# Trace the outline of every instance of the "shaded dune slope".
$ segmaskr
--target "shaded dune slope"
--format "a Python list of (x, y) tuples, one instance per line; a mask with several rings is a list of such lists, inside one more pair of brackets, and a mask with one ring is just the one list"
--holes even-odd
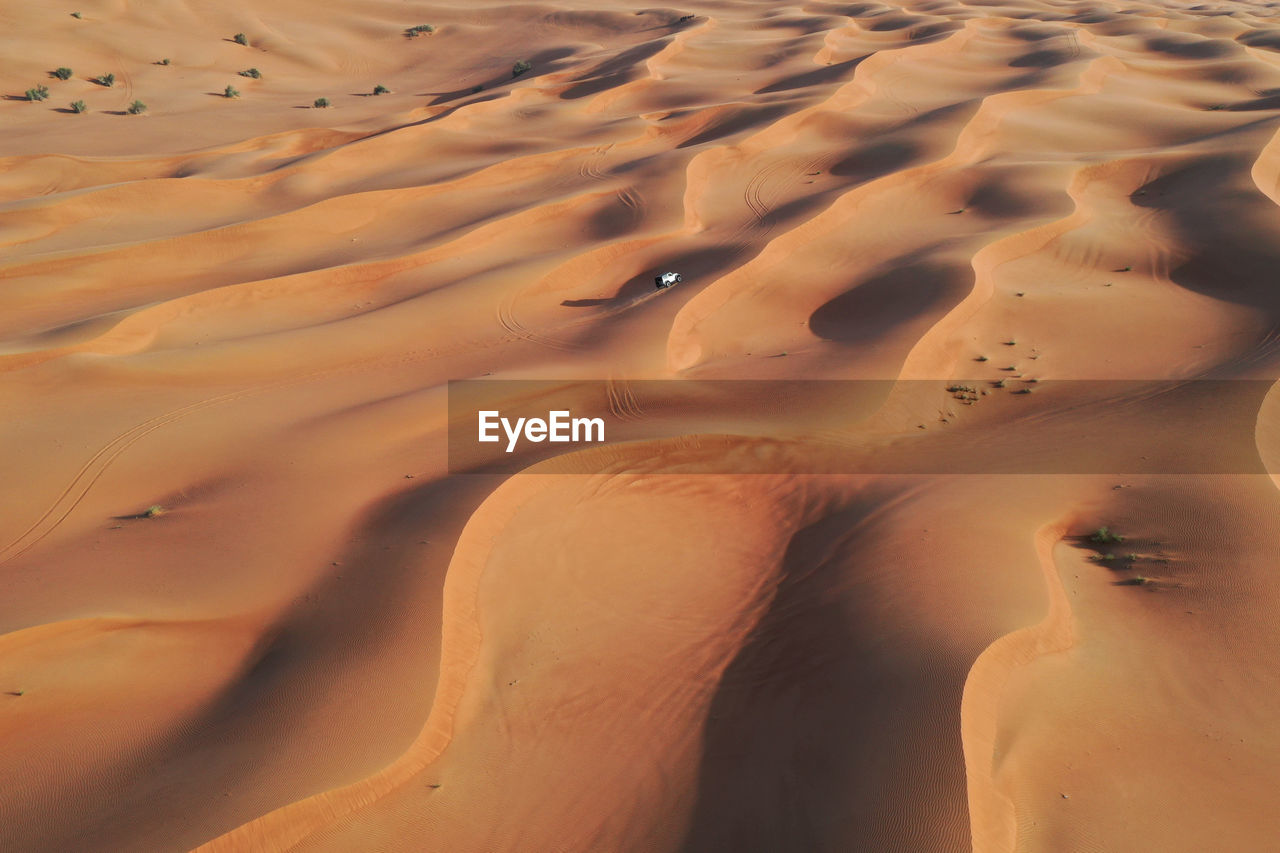
[[(1265, 849), (1273, 840), (1280, 727), (1275, 720), (1276, 395), (1260, 402), (1249, 448), (1210, 412), (1197, 428), (1266, 465), (1271, 476), (813, 475), (820, 446), (733, 436), (648, 439), (564, 456), (512, 478), (449, 471), (447, 382), (462, 378), (911, 379), (868, 418), (829, 431), (895, 461), (948, 453), (1045, 457), (1087, 419), (1114, 415), (1116, 444), (1143, 441), (1124, 416), (1174, 405), (1140, 387), (1103, 399), (1032, 389), (1042, 379), (1274, 379), (1279, 364), (1280, 16), (1266, 3), (713, 2), (638, 10), (605, 3), (433, 4), (345, 0), (331, 4), (171, 1), (141, 5), (101, 0), (74, 17), (41, 4), (4, 3), (0, 111), (0, 442), (0, 755), (16, 772), (0, 795), (0, 848), (17, 850), (737, 851), (1049, 851)], [(1104, 524), (1127, 534), (1124, 547), (1102, 548), (1087, 535)], [(982, 400), (961, 402), (943, 389), (954, 380), (980, 384)], [(683, 285), (655, 294), (653, 273), (678, 269)], [(613, 404), (642, 427), (648, 415), (620, 391)], [(55, 92), (47, 104), (18, 97), (42, 80)], [(1151, 453), (1176, 456), (1176, 436), (1163, 436)]]

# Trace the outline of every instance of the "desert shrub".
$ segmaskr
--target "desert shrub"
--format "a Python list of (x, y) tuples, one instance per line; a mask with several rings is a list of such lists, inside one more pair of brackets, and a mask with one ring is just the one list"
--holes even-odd
[(87, 104), (82, 100), (78, 100), (70, 103), (70, 108), (73, 113), (83, 113), (87, 111)]
[(64, 67), (60, 67), (51, 72), (51, 75), (56, 78), (64, 81), (70, 79), (73, 74), (72, 68)]
[(250, 68), (237, 73), (241, 76), (256, 79), (260, 79), (262, 75), (258, 69), (254, 68)]
[(231, 85), (227, 85), (224, 90), (223, 96), (228, 99), (237, 98), (240, 96), (240, 92)]
[(112, 73), (108, 73), (95, 78), (93, 82), (94, 82), (105, 87), (114, 87), (115, 75)]
[(433, 25), (426, 24), (410, 26), (404, 30), (404, 35), (409, 38), (415, 38), (421, 35), (433, 33), (435, 29)]
[(25, 94), (26, 100), (33, 102), (46, 100), (49, 95), (49, 91), (46, 86), (40, 85), (33, 88), (26, 90)]
[(1102, 526), (1090, 536), (1090, 541), (1100, 544), (1112, 544), (1124, 541), (1124, 536), (1110, 531), (1108, 527)]
[(243, 33), (237, 33), (232, 39), (235, 43), (246, 46), (250, 44), (247, 36)]
[(390, 93), (390, 90), (386, 87), (380, 84), (374, 86), (372, 93), (375, 95), (380, 95)]
[(163, 66), (167, 66), (171, 64), (171, 60), (168, 58), (164, 58), (157, 61), (152, 64)]
[(313, 103), (313, 108), (326, 108), (330, 106), (330, 102), (326, 97), (321, 97), (316, 99)]
[(73, 18), (80, 19), (82, 18), (82, 13), (78, 11), (70, 13)]
[(529, 62), (522, 60), (515, 62), (513, 69), (513, 77), (517, 77), (531, 70), (532, 66)]
[(148, 109), (147, 105), (143, 102), (139, 100), (134, 100), (127, 109), (127, 112), (132, 115), (138, 115), (144, 112)]

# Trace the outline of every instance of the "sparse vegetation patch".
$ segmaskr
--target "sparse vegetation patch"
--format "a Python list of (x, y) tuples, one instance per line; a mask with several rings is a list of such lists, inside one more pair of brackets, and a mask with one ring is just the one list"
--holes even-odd
[(49, 73), (54, 77), (64, 81), (70, 79), (73, 74), (72, 69), (67, 67), (60, 67)]
[(514, 63), (512, 77), (517, 77), (531, 70), (533, 65), (523, 59)]
[(330, 106), (330, 100), (324, 97), (315, 99), (313, 103), (313, 108), (326, 108)]
[(255, 68), (250, 68), (237, 73), (241, 76), (256, 79), (260, 79), (262, 76), (260, 71)]
[(1124, 541), (1125, 537), (1112, 531), (1105, 525), (1099, 528), (1089, 537), (1090, 541), (1099, 544), (1116, 544)]
[(378, 84), (373, 88), (372, 93), (374, 95), (380, 95), (390, 93), (390, 90), (386, 87), (380, 84)]
[(144, 113), (148, 108), (146, 104), (140, 100), (134, 100), (127, 109), (127, 112), (132, 115), (138, 115)]
[(46, 100), (49, 95), (49, 91), (46, 86), (40, 85), (27, 90), (25, 93), (26, 100), (33, 102)]
[(78, 100), (70, 103), (70, 108), (73, 113), (83, 113), (87, 111), (87, 104), (82, 100)]
[(115, 75), (112, 73), (108, 73), (95, 78), (94, 77), (92, 82), (94, 82), (105, 87), (114, 87)]
[(237, 98), (240, 96), (240, 92), (231, 85), (227, 85), (224, 90), (223, 97), (230, 99)]
[(246, 46), (250, 45), (247, 35), (241, 32), (234, 35), (232, 39), (235, 43)]
[(422, 35), (427, 35), (432, 34), (435, 30), (434, 26), (429, 24), (422, 24), (405, 28), (404, 35), (408, 38), (416, 38)]

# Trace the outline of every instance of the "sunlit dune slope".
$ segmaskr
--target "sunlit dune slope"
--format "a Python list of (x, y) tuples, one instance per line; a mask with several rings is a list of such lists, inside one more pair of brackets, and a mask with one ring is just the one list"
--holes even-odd
[[(600, 3), (249, 2), (87, 0), (80, 7), (0, 1), (0, 760), (0, 849), (20, 851), (366, 851), (524, 853), (1262, 851), (1274, 849), (1280, 762), (1277, 602), (1280, 320), (1280, 14), (1262, 2), (709, 2), (659, 8)], [(481, 455), (449, 452), (451, 380), (556, 380), (570, 400), (596, 400), (574, 382), (604, 379), (618, 444), (515, 456), (522, 474), (484, 474)], [(846, 417), (842, 391), (778, 413), (761, 383), (709, 414), (697, 380), (898, 380)], [(683, 283), (655, 291), (654, 275), (671, 269)], [(1219, 396), (1209, 382), (1254, 381)]]

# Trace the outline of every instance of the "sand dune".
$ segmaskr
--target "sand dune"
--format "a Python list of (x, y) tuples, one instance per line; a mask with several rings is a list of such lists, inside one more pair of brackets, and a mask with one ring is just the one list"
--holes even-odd
[[(10, 780), (0, 791), (0, 850), (431, 851), (447, 853), (1274, 850), (1277, 814), (1276, 540), (1280, 346), (1280, 17), (1273, 3), (1001, 0), (770, 4), (740, 0), (645, 8), (578, 2), (483, 4), (340, 0), (331, 3), (89, 0), (82, 8), (0, 3), (0, 438), (0, 749)], [(583, 450), (452, 450), (451, 380), (512, 380), (509, 406), (560, 400), (607, 415), (617, 443)], [(685, 281), (657, 292), (652, 277), (669, 269)], [(561, 382), (545, 394), (515, 380)]]

